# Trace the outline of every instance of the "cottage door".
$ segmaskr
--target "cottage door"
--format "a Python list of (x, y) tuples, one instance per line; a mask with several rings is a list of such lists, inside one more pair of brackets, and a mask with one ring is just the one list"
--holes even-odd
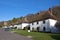
[(44, 33), (46, 29), (44, 26), (43, 29)]
[(37, 27), (37, 31), (39, 32), (39, 27)]

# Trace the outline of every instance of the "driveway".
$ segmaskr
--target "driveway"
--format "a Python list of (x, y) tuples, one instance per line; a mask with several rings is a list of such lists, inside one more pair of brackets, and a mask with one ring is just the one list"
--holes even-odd
[(0, 27), (0, 40), (33, 40), (25, 36), (20, 35), (13, 33), (7, 31), (3, 31)]

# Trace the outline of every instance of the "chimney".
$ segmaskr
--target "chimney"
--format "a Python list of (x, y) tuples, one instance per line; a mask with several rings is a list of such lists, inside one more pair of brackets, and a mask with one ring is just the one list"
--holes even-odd
[(49, 8), (48, 13), (55, 19), (57, 19), (57, 17), (53, 15), (53, 13), (52, 8)]
[(4, 26), (7, 26), (7, 22), (5, 20), (4, 22)]
[(52, 13), (52, 8), (48, 8), (50, 9), (48, 11), (50, 15), (54, 15)]
[(25, 21), (28, 22), (27, 16), (26, 18), (25, 16)]

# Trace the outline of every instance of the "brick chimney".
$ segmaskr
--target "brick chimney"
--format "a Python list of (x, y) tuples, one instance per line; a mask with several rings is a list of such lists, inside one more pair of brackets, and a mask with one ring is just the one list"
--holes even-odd
[(50, 8), (49, 8), (48, 12), (50, 15), (54, 15), (52, 13), (52, 9)]
[(4, 22), (4, 26), (7, 26), (7, 22), (5, 20)]
[(48, 12), (53, 18), (57, 20), (57, 18), (54, 14), (53, 16), (53, 12), (52, 8), (49, 8)]
[(26, 18), (25, 16), (25, 21), (28, 22), (27, 16)]

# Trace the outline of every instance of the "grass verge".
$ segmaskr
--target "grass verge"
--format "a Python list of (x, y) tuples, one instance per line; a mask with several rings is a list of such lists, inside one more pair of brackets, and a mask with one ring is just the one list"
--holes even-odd
[(35, 40), (60, 40), (60, 34), (54, 34), (48, 33), (36, 32), (27, 32), (27, 30), (15, 30), (14, 29), (15, 33), (26, 36), (32, 36), (32, 39)]

